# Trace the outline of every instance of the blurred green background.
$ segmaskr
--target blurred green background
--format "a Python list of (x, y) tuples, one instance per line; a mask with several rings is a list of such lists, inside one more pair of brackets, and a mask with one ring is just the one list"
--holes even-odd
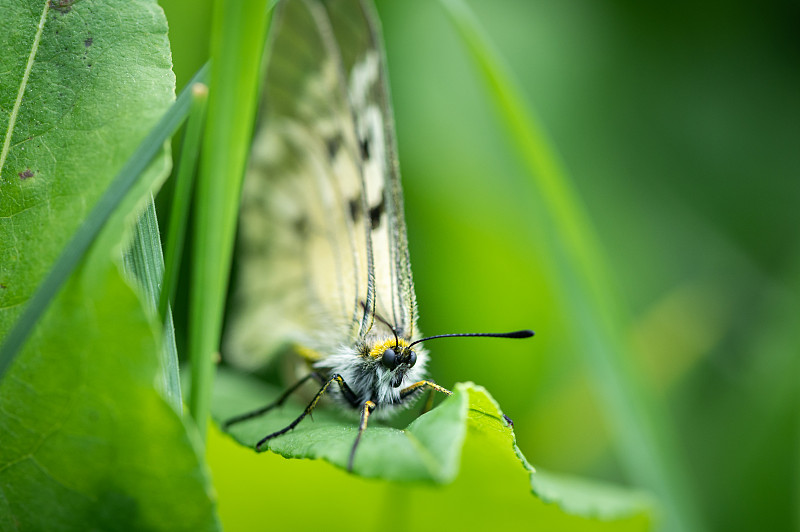
[[(798, 378), (800, 338), (800, 227), (798, 223), (800, 152), (800, 7), (795, 3), (672, 2), (668, 5), (628, 2), (499, 0), (469, 2), (548, 130), (590, 216), (614, 275), (619, 298), (634, 317), (627, 335), (639, 379), (666, 405), (667, 423), (674, 425), (702, 518), (712, 530), (800, 530)], [(394, 104), (412, 258), (423, 331), (427, 334), (535, 329), (538, 337), (524, 342), (481, 339), (440, 340), (431, 344), (431, 376), (444, 386), (469, 379), (487, 387), (515, 423), (518, 445), (535, 466), (629, 485), (616, 452), (618, 442), (580, 351), (582, 334), (546, 269), (547, 239), (529, 195), (530, 179), (498, 122), (491, 101), (452, 26), (438, 3), (427, 0), (379, 0)], [(165, 0), (179, 90), (206, 59), (210, 2)], [(179, 335), (185, 335), (179, 307), (176, 319)]]

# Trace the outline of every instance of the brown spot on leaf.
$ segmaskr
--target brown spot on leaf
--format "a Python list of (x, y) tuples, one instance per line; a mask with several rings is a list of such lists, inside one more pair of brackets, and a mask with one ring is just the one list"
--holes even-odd
[(35, 174), (31, 169), (27, 168), (22, 172), (18, 173), (18, 176), (23, 180), (33, 177), (34, 177)]
[(63, 14), (67, 13), (71, 10), (73, 3), (74, 5), (75, 0), (50, 0), (49, 4), (51, 8)]

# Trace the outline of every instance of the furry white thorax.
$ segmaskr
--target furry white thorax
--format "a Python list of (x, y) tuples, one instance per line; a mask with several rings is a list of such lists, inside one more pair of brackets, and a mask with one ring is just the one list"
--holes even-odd
[[(400, 391), (414, 383), (425, 379), (428, 354), (421, 346), (414, 346), (417, 359), (415, 365), (406, 371), (401, 384), (397, 387), (391, 387), (392, 375), (398, 370), (391, 371), (383, 365), (380, 357), (374, 358), (363, 354), (354, 347), (342, 345), (337, 352), (315, 363), (312, 367), (323, 371), (329, 375), (338, 373), (357, 396), (361, 406), (369, 399), (376, 403), (375, 417), (385, 418), (397, 411), (409, 407), (418, 397), (420, 393), (415, 393), (403, 399), (400, 398)], [(327, 391), (339, 404), (350, 407), (350, 403), (342, 395), (337, 384), (333, 383)], [(383, 343), (388, 337), (376, 338), (372, 337), (367, 339), (367, 347), (371, 350), (373, 346)]]

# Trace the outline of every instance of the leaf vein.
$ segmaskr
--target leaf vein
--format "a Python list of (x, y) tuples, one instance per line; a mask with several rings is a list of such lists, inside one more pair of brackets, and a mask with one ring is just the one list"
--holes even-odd
[(26, 65), (14, 105), (11, 111), (6, 134), (0, 154), (0, 177), (2, 177), (2, 171), (10, 148), (12, 135), (22, 102), (25, 90), (35, 59), (41, 37), (49, 10), (50, 0), (45, 0), (44, 8), (40, 17), (37, 29), (28, 59)]
[(41, 462), (37, 459), (35, 455), (30, 455), (29, 459), (37, 468), (56, 484), (65, 490), (76, 494), (90, 501), (94, 502), (98, 501), (96, 497), (77, 488), (66, 484), (58, 478)]

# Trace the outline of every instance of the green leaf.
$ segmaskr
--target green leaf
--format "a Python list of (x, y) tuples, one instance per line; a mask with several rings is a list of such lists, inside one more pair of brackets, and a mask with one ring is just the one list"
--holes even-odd
[(194, 441), (178, 414), (153, 387), (159, 372), (159, 329), (113, 263), (108, 260), (108, 247), (95, 246), (83, 267), (54, 302), (37, 331), (0, 386), (0, 529), (47, 530), (214, 530), (215, 522), (213, 507)]
[(3, 49), (0, 64), (0, 129), (0, 265), (0, 336), (4, 336), (67, 242), (140, 141), (174, 99), (174, 76), (171, 71), (166, 22), (155, 1), (61, 2), (1, 0), (0, 39)]
[[(560, 490), (554, 480), (546, 501), (531, 494), (531, 478), (538, 478), (516, 446), (512, 429), (504, 422), (501, 411), (486, 390), (472, 383), (458, 383), (452, 395), (433, 410), (417, 418), (403, 431), (371, 421), (357, 452), (354, 469), (358, 476), (385, 479), (383, 484), (343, 472), (357, 429), (358, 421), (324, 405), (315, 410), (313, 420), (306, 419), (292, 431), (269, 442), (271, 450), (287, 458), (318, 458), (338, 466), (338, 473), (317, 460), (306, 466), (305, 461), (277, 462), (271, 453), (256, 454), (251, 447), (263, 436), (284, 427), (302, 411), (302, 403), (290, 399), (285, 405), (261, 417), (231, 426), (230, 432), (238, 442), (251, 448), (247, 455), (238, 455), (234, 446), (227, 445), (212, 434), (209, 445), (210, 461), (223, 500), (228, 500), (228, 511), (221, 514), (226, 527), (236, 526), (237, 518), (233, 515), (231, 499), (247, 506), (246, 494), (224, 495), (240, 488), (228, 486), (227, 475), (234, 475), (241, 485), (243, 472), (230, 469), (246, 467), (251, 478), (244, 491), (255, 493), (260, 500), (281, 498), (282, 514), (293, 515), (310, 501), (302, 495), (310, 493), (312, 503), (336, 509), (339, 522), (391, 522), (398, 528), (421, 520), (421, 515), (449, 515), (455, 521), (448, 528), (506, 523), (550, 525), (552, 530), (627, 530), (649, 530), (652, 509), (647, 503), (629, 504), (629, 493), (618, 488), (601, 491), (593, 507), (591, 490), (570, 492), (568, 486)], [(212, 412), (218, 421), (268, 403), (279, 395), (279, 391), (247, 376), (227, 370), (218, 371)], [(369, 507), (351, 504), (358, 493), (369, 493), (370, 500), (398, 498), (402, 511), (385, 518), (386, 504), (375, 504), (376, 514)], [(307, 477), (325, 478), (328, 488), (321, 492), (302, 480)]]
[(639, 514), (644, 515), (652, 511), (654, 503), (653, 499), (645, 493), (630, 490), (607, 484), (576, 477), (556, 474), (539, 470), (536, 474), (531, 476), (531, 485), (534, 492), (543, 501), (558, 504), (567, 512), (578, 515), (592, 516), (605, 520), (614, 519), (622, 516)]
[[(0, 380), (52, 299), (75, 269), (104, 226), (113, 222), (114, 210), (131, 212), (135, 203), (155, 186), (155, 180), (165, 177), (163, 173), (147, 172), (148, 166), (164, 149), (166, 141), (175, 131), (188, 112), (190, 98), (188, 90), (184, 90), (171, 107), (166, 111), (157, 124), (139, 145), (135, 152), (120, 170), (103, 195), (97, 202), (69, 241), (52, 267), (27, 303), (24, 309), (0, 345)], [(204, 80), (208, 69), (206, 65), (196, 73), (195, 80)], [(177, 384), (177, 380), (167, 379)]]
[[(469, 388), (473, 385), (463, 384), (456, 388), (454, 395), (434, 410), (417, 418), (405, 431), (383, 426), (376, 421), (371, 422), (359, 446), (353, 469), (364, 477), (377, 477), (395, 480), (421, 480), (443, 483), (452, 481), (457, 474), (461, 448), (466, 432), (466, 418)], [(269, 441), (268, 448), (286, 457), (297, 458), (321, 458), (346, 469), (350, 452), (357, 433), (358, 420), (331, 409), (320, 408), (313, 411), (313, 421), (308, 418), (286, 435)], [(268, 403), (278, 397), (279, 390), (266, 387), (257, 381), (248, 380), (235, 372), (220, 370), (214, 391), (212, 414), (219, 422)], [(262, 437), (286, 426), (302, 412), (302, 407), (296, 404), (294, 408), (287, 405), (264, 416), (233, 425), (230, 432), (242, 443), (252, 448)]]
[[(79, 266), (53, 300), (46, 313), (0, 383), (0, 530), (214, 530), (217, 526), (206, 477), (197, 452), (196, 436), (155, 388), (160, 369), (161, 327), (119, 272), (124, 239), (151, 187), (166, 175), (170, 163), (168, 153), (162, 151), (97, 237)], [(4, 52), (0, 62), (0, 124), (0, 335), (5, 335), (64, 247), (140, 142), (175, 98), (165, 17), (154, 1), (65, 2), (0, 0), (0, 39)]]

